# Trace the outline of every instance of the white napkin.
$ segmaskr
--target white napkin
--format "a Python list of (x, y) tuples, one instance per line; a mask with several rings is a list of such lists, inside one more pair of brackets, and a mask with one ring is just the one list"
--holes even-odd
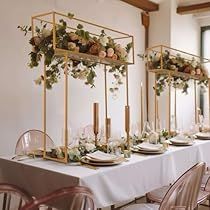
[(177, 143), (189, 143), (190, 141), (190, 139), (183, 135), (177, 135), (177, 136), (169, 140), (172, 142)]
[(138, 147), (138, 148), (142, 150), (153, 151), (159, 151), (164, 147), (162, 145), (158, 144), (152, 144), (145, 142), (142, 143), (136, 146)]
[(200, 132), (195, 135), (199, 138), (200, 137), (206, 138), (210, 138), (210, 132)]
[(85, 155), (93, 159), (100, 160), (105, 161), (103, 160), (109, 161), (116, 160), (118, 157), (115, 155), (110, 154), (99, 151), (96, 151), (96, 152)]

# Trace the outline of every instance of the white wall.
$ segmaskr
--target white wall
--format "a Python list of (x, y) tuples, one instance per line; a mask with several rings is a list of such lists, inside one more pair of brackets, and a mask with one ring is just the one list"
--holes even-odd
[[(176, 10), (177, 6), (176, 1), (172, 1), (171, 8), (171, 47), (182, 50), (189, 53), (200, 56), (200, 27), (198, 23), (198, 22), (193, 15), (180, 15), (176, 13)], [(180, 92), (179, 90), (177, 93), (177, 115), (178, 127), (182, 127), (186, 129), (190, 126), (195, 122), (195, 118), (194, 93), (194, 88), (193, 81), (192, 81), (188, 84), (190, 84), (187, 95)], [(199, 100), (198, 92), (197, 90), (197, 104)], [(172, 100), (172, 104), (174, 100), (174, 98), (173, 97)]]
[[(150, 46), (160, 44), (164, 44), (174, 48), (188, 52), (196, 55), (200, 55), (200, 30), (199, 25), (196, 19), (191, 15), (178, 15), (176, 12), (177, 4), (177, 0), (160, 0), (160, 11), (151, 14), (150, 42)], [(177, 96), (177, 113), (178, 127), (183, 127), (187, 129), (194, 121), (194, 90), (191, 84), (191, 88), (189, 88), (189, 94), (187, 95), (181, 93), (181, 91), (178, 91)], [(167, 122), (166, 118), (168, 111), (166, 106), (167, 102), (167, 95), (166, 91), (162, 94), (160, 103), (160, 114), (162, 117), (162, 123), (164, 126)], [(172, 112), (172, 116), (174, 113), (173, 109), (174, 101), (174, 94), (172, 90), (171, 104)], [(154, 120), (154, 111), (149, 118)], [(151, 104), (152, 110), (154, 110), (153, 104)]]
[[(129, 67), (129, 80), (130, 84), (129, 88), (131, 111), (131, 122), (135, 123), (139, 121), (139, 98), (140, 82), (144, 76), (144, 64), (137, 58), (136, 54), (144, 51), (144, 29), (141, 25), (140, 10), (118, 0), (59, 0), (47, 0), (43, 1), (21, 0), (18, 1), (8, 0), (1, 4), (0, 12), (1, 34), (0, 45), (1, 49), (0, 54), (1, 62), (0, 93), (1, 102), (0, 107), (0, 130), (1, 134), (0, 149), (0, 155), (12, 154), (18, 137), (22, 132), (28, 129), (35, 128), (42, 129), (42, 106), (41, 87), (35, 85), (33, 81), (41, 71), (41, 65), (38, 69), (31, 70), (27, 67), (28, 55), (30, 51), (30, 47), (28, 43), (28, 38), (24, 37), (22, 33), (18, 31), (17, 26), (21, 24), (30, 24), (30, 16), (55, 9), (61, 12), (69, 12), (74, 13), (76, 17), (106, 26), (133, 35), (135, 40), (135, 65)], [(100, 102), (101, 116), (101, 124), (103, 124), (103, 108), (104, 95), (103, 90), (103, 80), (102, 67), (98, 67), (97, 72), (100, 72), (96, 81), (96, 89), (91, 89), (83, 85), (82, 81), (71, 79), (69, 88), (70, 92), (70, 120), (69, 125), (74, 130), (86, 125), (92, 123), (92, 103), (96, 101)], [(50, 104), (49, 109), (49, 133), (57, 143), (60, 143), (63, 124), (62, 84), (58, 84), (52, 92), (48, 91)], [(110, 95), (109, 100), (110, 115), (113, 120), (113, 133), (122, 132), (124, 129), (124, 112), (125, 98), (124, 87), (119, 93), (119, 99), (114, 101)]]

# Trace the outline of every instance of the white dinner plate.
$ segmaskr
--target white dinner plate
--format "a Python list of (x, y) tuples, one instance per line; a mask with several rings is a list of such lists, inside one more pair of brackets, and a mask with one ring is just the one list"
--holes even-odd
[(132, 151), (137, 153), (146, 154), (156, 155), (157, 154), (162, 154), (166, 151), (162, 149), (163, 150), (153, 151), (143, 150), (141, 149), (131, 148)]
[(173, 144), (171, 145), (178, 146), (191, 146), (195, 143), (193, 142), (186, 141), (182, 140), (184, 141), (180, 140), (175, 140), (171, 139), (170, 142)]
[(209, 133), (205, 132), (200, 132), (196, 134), (196, 137), (201, 140), (210, 140), (210, 133), (208, 132)]

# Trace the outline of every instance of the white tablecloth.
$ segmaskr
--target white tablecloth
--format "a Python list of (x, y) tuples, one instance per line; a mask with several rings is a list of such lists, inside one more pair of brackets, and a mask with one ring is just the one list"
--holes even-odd
[(91, 169), (81, 166), (74, 166), (68, 163), (67, 165), (55, 162), (39, 159), (30, 159), (22, 161), (11, 160), (11, 157), (0, 157), (0, 182), (7, 182), (15, 184), (25, 189), (34, 196), (40, 196), (62, 187), (76, 185), (83, 185), (88, 187), (94, 192), (96, 205), (99, 208), (108, 206), (132, 199), (136, 197), (144, 195), (147, 192), (164, 185), (171, 183), (189, 168), (200, 161), (204, 161), (208, 165), (210, 165), (210, 141), (201, 141), (197, 140), (193, 146), (181, 147), (170, 146), (168, 151), (160, 155), (151, 155), (133, 154), (129, 161), (116, 166), (108, 167), (101, 167), (97, 170)]

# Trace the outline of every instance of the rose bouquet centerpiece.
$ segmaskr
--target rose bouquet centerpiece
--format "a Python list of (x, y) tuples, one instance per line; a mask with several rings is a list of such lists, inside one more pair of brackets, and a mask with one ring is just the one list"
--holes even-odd
[[(69, 147), (67, 148), (68, 162), (76, 162), (80, 161), (81, 158), (87, 154), (96, 151), (96, 149), (95, 145), (91, 142), (81, 142), (77, 145), (72, 146), (74, 147)], [(59, 159), (64, 159), (65, 156), (64, 149), (63, 147), (57, 147), (48, 152), (48, 156)]]
[(188, 89), (189, 85), (188, 83), (190, 79), (191, 78), (186, 75), (188, 74), (192, 76), (197, 76), (199, 79), (198, 85), (208, 86), (208, 78), (207, 73), (203, 65), (202, 66), (200, 62), (198, 62), (193, 56), (191, 60), (183, 58), (179, 53), (175, 56), (170, 54), (169, 50), (165, 50), (162, 54), (162, 58), (159, 52), (152, 52), (151, 54), (147, 55), (148, 57), (148, 68), (151, 69), (161, 69), (168, 70), (180, 73), (185, 73), (185, 76), (184, 74), (180, 76), (177, 73), (177, 76), (169, 77), (168, 75), (160, 74), (157, 75), (156, 86), (154, 88), (158, 96), (163, 92), (169, 83), (175, 88), (183, 90), (182, 91), (182, 92), (187, 94)]
[[(132, 47), (132, 43), (128, 43), (124, 48), (121, 44), (115, 42), (115, 40), (109, 36), (107, 36), (104, 30), (101, 30), (101, 34), (98, 36), (93, 36), (90, 32), (85, 30), (82, 24), (78, 24), (75, 30), (70, 30), (68, 26), (67, 27), (67, 22), (60, 18), (59, 23), (55, 27), (55, 32), (56, 48), (70, 51), (74, 53), (82, 53), (90, 55), (99, 57), (99, 59), (108, 59), (110, 62), (118, 60), (119, 61), (126, 62), (128, 58), (128, 55)], [(46, 88), (51, 89), (53, 85), (59, 81), (62, 72), (66, 66), (65, 62), (63, 57), (56, 56), (55, 51), (53, 45), (53, 28), (50, 28), (49, 24), (41, 24), (41, 27), (36, 26), (34, 35), (29, 41), (32, 48), (31, 52), (29, 54), (30, 60), (28, 66), (32, 68), (39, 66), (41, 62), (41, 58), (44, 57), (44, 61), (47, 68), (46, 71)], [(84, 80), (85, 84), (94, 87), (95, 77), (97, 76), (95, 69), (98, 63), (89, 59), (85, 60), (79, 60), (69, 59), (67, 64), (68, 72), (73, 78), (77, 79)], [(122, 79), (125, 75), (125, 69), (124, 65), (113, 63), (114, 64), (109, 66), (108, 72), (112, 73), (114, 77), (115, 81), (115, 87), (109, 90), (113, 92), (117, 90), (119, 85), (122, 84)], [(31, 26), (18, 26), (18, 28), (26, 34), (31, 31)], [(44, 75), (40, 75), (40, 77), (35, 80), (35, 84), (41, 84), (44, 80)], [(73, 19), (73, 15), (69, 13), (68, 16), (69, 19)]]

